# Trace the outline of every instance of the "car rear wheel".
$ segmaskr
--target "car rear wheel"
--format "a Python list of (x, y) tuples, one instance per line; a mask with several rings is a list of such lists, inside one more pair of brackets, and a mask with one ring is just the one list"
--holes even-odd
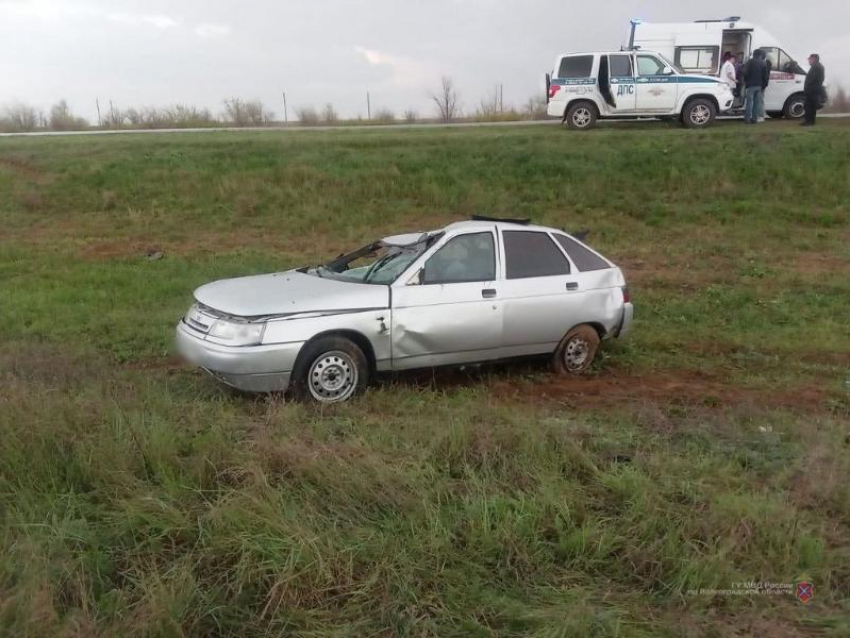
[(344, 402), (361, 392), (369, 382), (369, 366), (365, 354), (355, 343), (343, 337), (323, 337), (305, 346), (306, 350), (300, 356), (293, 374), (293, 394), (300, 400), (310, 400), (318, 403), (327, 404)]
[(588, 130), (595, 127), (598, 117), (598, 113), (596, 107), (593, 103), (584, 101), (574, 103), (568, 108), (565, 119), (567, 126), (573, 130)]
[(711, 100), (700, 98), (689, 101), (685, 106), (682, 113), (682, 121), (684, 125), (689, 128), (706, 128), (712, 124), (716, 117), (717, 111), (716, 107)]
[(580, 374), (589, 369), (593, 361), (600, 342), (599, 333), (590, 325), (581, 325), (570, 330), (560, 343), (553, 355), (552, 366), (555, 372), (559, 374)]

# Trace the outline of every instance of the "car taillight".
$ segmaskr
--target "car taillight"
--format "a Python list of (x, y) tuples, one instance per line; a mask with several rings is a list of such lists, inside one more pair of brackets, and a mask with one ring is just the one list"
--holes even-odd
[(553, 99), (557, 92), (560, 91), (561, 87), (560, 85), (554, 84), (549, 86), (549, 100)]
[(622, 288), (623, 298), (623, 302), (626, 303), (630, 303), (630, 294), (628, 286), (623, 286)]

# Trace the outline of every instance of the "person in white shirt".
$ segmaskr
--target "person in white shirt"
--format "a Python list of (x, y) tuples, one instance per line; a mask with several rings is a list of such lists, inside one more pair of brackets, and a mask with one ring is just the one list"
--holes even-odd
[(738, 83), (735, 66), (735, 57), (731, 52), (727, 51), (724, 55), (720, 73), (720, 80), (728, 84), (733, 89), (735, 89)]
[(738, 88), (738, 82), (736, 66), (736, 58), (729, 50), (723, 55), (720, 73), (720, 80), (727, 84), (732, 90), (737, 102), (740, 95), (740, 92)]

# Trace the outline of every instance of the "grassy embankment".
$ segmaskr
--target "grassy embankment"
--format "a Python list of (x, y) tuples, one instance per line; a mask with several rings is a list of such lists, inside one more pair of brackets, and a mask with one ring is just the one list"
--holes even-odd
[[(0, 140), (0, 635), (494, 635), (599, 636), (848, 634), (850, 580), (850, 369), (850, 126), (830, 121), (811, 131), (773, 122), (749, 129), (729, 122), (699, 135), (660, 124), (617, 126), (582, 135), (548, 128), (231, 134)], [(168, 355), (173, 325), (189, 304), (193, 287), (212, 279), (317, 262), (379, 235), (434, 227), (476, 212), (526, 217), (555, 226), (592, 229), (589, 241), (624, 267), (639, 311), (631, 341), (608, 345), (589, 379), (559, 380), (534, 363), (389, 378), (354, 404), (323, 410), (228, 392)], [(790, 596), (728, 596), (692, 593), (751, 581), (792, 582), (802, 577), (815, 582), (815, 599), (805, 607)]]

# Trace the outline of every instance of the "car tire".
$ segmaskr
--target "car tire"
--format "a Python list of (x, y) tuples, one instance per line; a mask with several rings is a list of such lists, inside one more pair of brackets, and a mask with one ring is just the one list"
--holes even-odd
[(794, 94), (786, 100), (782, 113), (785, 118), (792, 119), (798, 119), (802, 118), (805, 112), (805, 96), (802, 94)]
[(307, 344), (304, 350), (299, 356), (293, 371), (292, 393), (296, 399), (324, 404), (340, 403), (349, 400), (362, 392), (368, 384), (370, 369), (367, 358), (359, 346), (347, 338), (330, 336), (320, 338)]
[(703, 98), (695, 98), (686, 103), (682, 112), (681, 119), (685, 127), (695, 129), (700, 129), (709, 127), (715, 120), (717, 113), (717, 108), (711, 100)]
[(592, 102), (584, 101), (579, 101), (570, 105), (566, 112), (565, 121), (568, 127), (573, 130), (589, 130), (595, 127), (598, 119), (598, 112), (596, 107)]
[(588, 370), (592, 364), (600, 342), (599, 334), (592, 326), (585, 324), (571, 329), (557, 347), (552, 358), (552, 366), (554, 371), (559, 374), (581, 374)]

